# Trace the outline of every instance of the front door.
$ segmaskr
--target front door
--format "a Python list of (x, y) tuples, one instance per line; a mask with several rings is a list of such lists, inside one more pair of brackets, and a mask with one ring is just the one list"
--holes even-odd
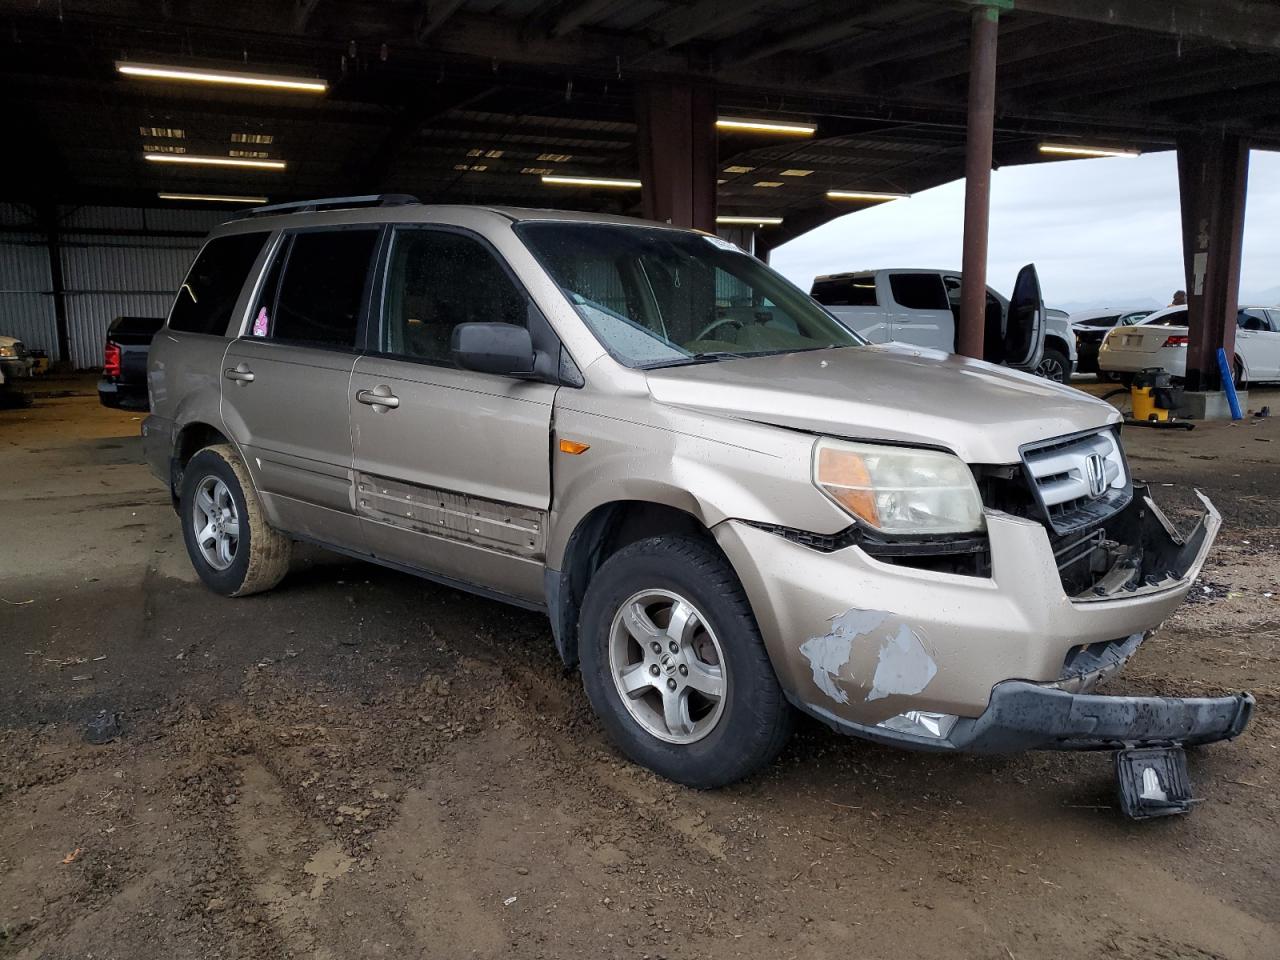
[(372, 262), (380, 229), (364, 227), (357, 229), (310, 230), (285, 235), (253, 305), (245, 334), (231, 343), (223, 360), (222, 414), (224, 422), (241, 449), (272, 522), (287, 532), (359, 550), (360, 530), (354, 507), (348, 392), (352, 370), (359, 352)]
[(985, 345), (985, 359), (1022, 370), (1033, 371), (1039, 363), (1044, 343), (1045, 313), (1037, 272), (1033, 264), (1028, 264), (1021, 269), (1017, 277), (1006, 315), (998, 320), (988, 311)]
[(357, 360), (350, 388), (358, 509), (367, 543), (374, 556), (535, 603), (542, 600), (547, 514), (550, 504), (550, 441), (555, 385), (458, 369), (450, 357), (452, 328), (466, 322), (527, 323), (530, 300), (487, 244), (473, 234), (453, 229), (409, 226), (394, 229), (388, 254), (379, 335), (374, 350)]

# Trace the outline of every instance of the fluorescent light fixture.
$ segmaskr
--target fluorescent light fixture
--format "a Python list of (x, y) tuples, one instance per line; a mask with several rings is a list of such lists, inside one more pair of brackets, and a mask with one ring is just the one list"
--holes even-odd
[(144, 155), (146, 161), (157, 162), (217, 166), (254, 168), (259, 169), (284, 170), (285, 165), (284, 161), (249, 159), (215, 156), (177, 155), (173, 154), (148, 153)]
[(1140, 151), (1123, 149), (1065, 144), (1055, 144), (1041, 143), (1038, 151), (1043, 154), (1083, 157), (1122, 157), (1131, 158), (1140, 156)]
[(270, 89), (286, 92), (325, 93), (328, 87), (327, 82), (317, 78), (292, 77), (263, 74), (118, 61), (115, 65), (118, 72), (131, 77)]
[(794, 177), (803, 177), (808, 176), (814, 173), (813, 169), (792, 168), (782, 170), (780, 175)]
[(555, 175), (544, 175), (540, 178), (544, 184), (575, 186), (612, 188), (629, 189), (639, 189), (642, 185), (641, 180), (601, 178)]
[(816, 130), (816, 126), (811, 124), (787, 122), (759, 119), (721, 117), (716, 120), (717, 129), (759, 133), (769, 133), (802, 136), (812, 136)]
[(766, 188), (777, 188), (784, 185), (782, 181), (772, 181), (760, 180), (762, 181), (757, 181), (753, 184), (755, 187)]
[(752, 225), (756, 226), (779, 225), (783, 223), (783, 218), (766, 216), (757, 217), (745, 216), (717, 216), (716, 223), (724, 225)]
[(754, 171), (757, 168), (753, 166), (735, 165), (730, 165), (725, 168), (724, 172), (731, 174), (743, 174)]
[(825, 197), (830, 200), (848, 200), (877, 202), (908, 198), (910, 194), (884, 192), (845, 190), (828, 190)]
[(268, 198), (264, 197), (228, 195), (215, 195), (161, 192), (157, 194), (159, 199), (179, 201), (194, 201), (218, 203), (237, 203), (261, 205), (268, 202)]

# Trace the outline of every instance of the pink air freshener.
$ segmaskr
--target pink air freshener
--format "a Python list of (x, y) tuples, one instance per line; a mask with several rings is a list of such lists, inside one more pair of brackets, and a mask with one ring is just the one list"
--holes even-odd
[(256, 337), (266, 337), (268, 330), (268, 314), (266, 308), (261, 307), (253, 324), (252, 335)]

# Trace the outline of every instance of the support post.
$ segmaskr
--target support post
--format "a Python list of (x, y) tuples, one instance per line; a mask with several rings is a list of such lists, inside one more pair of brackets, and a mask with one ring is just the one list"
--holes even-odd
[(66, 305), (65, 286), (61, 261), (58, 213), (56, 204), (50, 203), (40, 207), (39, 217), (45, 237), (50, 269), (51, 291), (54, 306), (57, 349), (57, 360), (63, 363), (70, 363), (71, 356)]
[(660, 82), (642, 85), (636, 92), (643, 211), (646, 218), (714, 233), (716, 228), (716, 143), (714, 93), (710, 87)]
[(957, 353), (980, 359), (984, 356), (988, 242), (991, 177), (993, 147), (999, 10), (997, 5), (975, 5), (971, 13), (970, 56), (965, 175), (965, 199), (959, 327), (957, 331)]
[(1189, 332), (1186, 369), (1186, 387), (1190, 392), (1222, 390), (1222, 382), (1217, 360), (1217, 349), (1223, 348), (1229, 361), (1235, 357), (1235, 339), (1249, 159), (1249, 147), (1241, 137), (1216, 131), (1178, 139), (1177, 150)]

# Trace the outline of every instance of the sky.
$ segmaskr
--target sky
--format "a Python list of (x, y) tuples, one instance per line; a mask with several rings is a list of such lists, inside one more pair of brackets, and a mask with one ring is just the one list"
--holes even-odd
[[(1007, 295), (1022, 264), (1035, 262), (1047, 306), (1068, 309), (1164, 306), (1175, 290), (1185, 287), (1175, 152), (1169, 151), (1132, 158), (1085, 159), (1002, 168), (993, 172), (988, 284)], [(769, 263), (807, 291), (815, 275), (868, 268), (919, 267), (958, 269), (961, 262), (964, 184), (962, 180), (842, 217), (774, 250)], [(1240, 295), (1240, 303), (1280, 304), (1280, 153), (1256, 151), (1251, 152)]]

